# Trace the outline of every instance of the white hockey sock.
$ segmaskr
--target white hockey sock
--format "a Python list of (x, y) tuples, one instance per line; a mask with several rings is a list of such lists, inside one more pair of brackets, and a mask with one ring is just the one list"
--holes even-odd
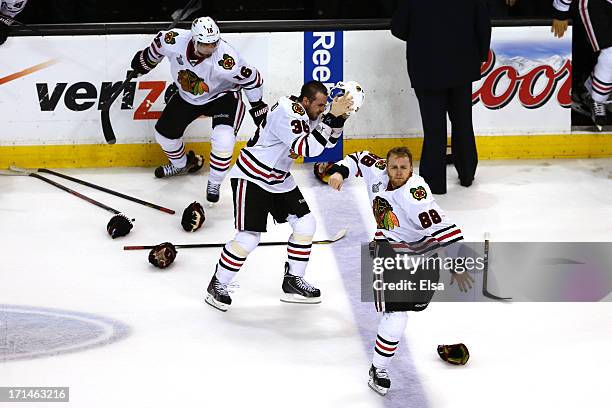
[(229, 170), (235, 142), (235, 136), (233, 128), (227, 125), (218, 125), (213, 128), (211, 139), (210, 172), (208, 181), (214, 184), (221, 184)]
[(407, 312), (392, 312), (390, 313), (383, 313), (378, 329), (378, 332), (376, 337), (372, 363), (377, 368), (387, 368), (395, 354), (406, 327), (407, 321)]
[(185, 148), (182, 139), (169, 139), (155, 131), (155, 138), (158, 144), (159, 144), (171, 163), (178, 168), (184, 168), (187, 164), (187, 158), (185, 152)]
[(289, 273), (295, 276), (303, 277), (310, 257), (313, 236), (316, 230), (316, 221), (311, 212), (301, 217), (293, 215), (289, 215), (287, 220), (292, 227), (293, 232), (288, 241), (287, 250), (287, 254), (290, 271)]
[(288, 240), (287, 251), (288, 261), (290, 268), (290, 274), (296, 276), (303, 277), (305, 274), (306, 267), (309, 260), (312, 243), (312, 236), (310, 236), (310, 240), (302, 240), (298, 241), (295, 238), (293, 233)]
[(586, 88), (590, 91), (591, 96), (594, 101), (602, 103), (607, 103), (612, 93), (612, 47), (608, 47), (600, 51), (597, 63), (595, 66), (593, 71), (585, 83)]
[(220, 184), (224, 181), (225, 176), (229, 170), (232, 157), (232, 152), (226, 152), (220, 153), (211, 151), (209, 162), (210, 162), (210, 172), (208, 180), (213, 184)]
[(219, 281), (224, 284), (230, 283), (234, 278), (246, 260), (249, 253), (256, 248), (259, 242), (260, 233), (256, 232), (243, 231), (239, 231), (233, 240), (227, 243), (222, 250), (218, 263), (216, 276)]

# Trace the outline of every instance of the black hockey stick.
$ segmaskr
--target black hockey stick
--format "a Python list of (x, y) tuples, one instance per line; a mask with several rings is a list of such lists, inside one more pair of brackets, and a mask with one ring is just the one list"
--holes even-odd
[(13, 24), (22, 27), (35, 33), (41, 36), (44, 36), (45, 34), (38, 30), (30, 26), (20, 22), (19, 21), (7, 16), (0, 14), (0, 21), (8, 26), (10, 26)]
[[(127, 200), (170, 214), (175, 214), (175, 211), (143, 200), (133, 197), (127, 195), (104, 187), (79, 179), (50, 170), (42, 168), (36, 170), (40, 173), (45, 173), (54, 175), (74, 182), (79, 184), (84, 185)], [(10, 169), (16, 171), (24, 170), (13, 166), (11, 166)]]
[(61, 184), (51, 180), (36, 173), (15, 167), (11, 167), (11, 170), (23, 175), (25, 175), (36, 178), (54, 186), (73, 195), (86, 201), (114, 214), (121, 214), (121, 212), (110, 207), (89, 197), (84, 195)]
[[(227, 243), (209, 243), (207, 244), (184, 244), (174, 245), (174, 247), (178, 249), (183, 248), (219, 248), (224, 247)], [(347, 230), (345, 229), (340, 229), (332, 238), (323, 240), (316, 240), (311, 243), (314, 244), (328, 244), (336, 242), (343, 238), (346, 234)], [(124, 246), (123, 249), (126, 250), (139, 250), (152, 249), (156, 246), (148, 245), (146, 246)], [(286, 245), (288, 241), (277, 241), (275, 242), (263, 242), (259, 243), (259, 246), (273, 246)]]
[(485, 233), (484, 246), (484, 258), (483, 277), (482, 292), (483, 296), (487, 297), (491, 299), (502, 301), (511, 300), (511, 297), (500, 297), (493, 294), (489, 292), (487, 288), (488, 278), (489, 241), (489, 232)]
[[(116, 90), (104, 101), (100, 102), (102, 130), (105, 139), (108, 144), (116, 144), (116, 138), (110, 119), (110, 108), (113, 103), (131, 81), (136, 78), (138, 74), (134, 71), (131, 71), (126, 78)], [(201, 0), (191, 0), (179, 11), (175, 12), (176, 16), (170, 25), (167, 30), (174, 28), (181, 20), (197, 10), (201, 7)], [(197, 1), (199, 5), (195, 5)]]

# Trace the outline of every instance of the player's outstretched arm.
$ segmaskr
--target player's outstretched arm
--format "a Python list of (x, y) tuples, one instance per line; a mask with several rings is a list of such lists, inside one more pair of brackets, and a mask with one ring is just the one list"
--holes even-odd
[(171, 31), (166, 32), (160, 31), (148, 47), (143, 50), (139, 50), (134, 56), (131, 62), (131, 68), (140, 76), (146, 74), (156, 67), (162, 60), (166, 54), (164, 43), (167, 43), (172, 40), (176, 33)]

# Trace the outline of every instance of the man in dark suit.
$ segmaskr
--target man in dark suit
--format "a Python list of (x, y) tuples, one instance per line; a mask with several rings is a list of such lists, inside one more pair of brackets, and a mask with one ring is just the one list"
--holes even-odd
[(486, 61), (490, 45), (491, 23), (485, 0), (401, 0), (392, 20), (392, 35), (406, 42), (406, 53), (408, 73), (419, 103), (424, 132), (424, 141), (419, 170), (420, 175), (425, 178), (434, 194), (446, 194), (446, 177), (445, 158), (447, 133), (446, 114), (451, 118), (453, 161), (462, 185), (467, 187), (472, 184), (478, 160), (472, 122), (471, 84), (480, 78), (480, 69), (482, 62)]

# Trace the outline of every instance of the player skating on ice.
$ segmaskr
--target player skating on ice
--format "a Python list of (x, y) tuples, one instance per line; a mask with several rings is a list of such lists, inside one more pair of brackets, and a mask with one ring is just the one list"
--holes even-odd
[(348, 95), (335, 98), (331, 104), (330, 112), (323, 115), (327, 102), (328, 90), (320, 81), (312, 81), (303, 85), (299, 96), (283, 97), (271, 108), (261, 128), (241, 151), (230, 175), (234, 201), (235, 237), (223, 248), (214, 273), (207, 289), (206, 303), (225, 312), (232, 301), (227, 288), (251, 253), (258, 245), (261, 233), (266, 231), (268, 213), (279, 223), (289, 222), (293, 231), (288, 240), (281, 301), (297, 303), (320, 303), (320, 291), (307, 282), (304, 277), (309, 259), (316, 223), (308, 205), (289, 171), (294, 159), (300, 157), (313, 157), (322, 153), (324, 148), (335, 146), (344, 127), (345, 115), (352, 109), (352, 97)]
[(155, 126), (155, 138), (169, 159), (169, 164), (156, 168), (155, 175), (160, 178), (181, 175), (199, 170), (203, 164), (203, 158), (191, 151), (186, 154), (182, 138), (187, 126), (202, 115), (212, 117), (212, 127), (210, 163), (210, 173), (207, 185), (207, 201), (214, 203), (219, 200), (219, 188), (229, 170), (236, 137), (245, 113), (241, 90), (244, 90), (251, 107), (250, 111), (256, 126), (260, 126), (266, 115), (268, 107), (263, 101), (262, 77), (258, 70), (246, 62), (237, 51), (221, 38), (218, 26), (210, 17), (202, 17), (193, 21), (191, 30), (177, 29), (159, 32), (149, 47), (135, 54), (130, 67), (140, 74), (146, 74), (160, 63), (164, 57), (168, 57), (172, 78), (178, 90), (168, 102)]
[[(436, 251), (453, 243), (463, 240), (462, 231), (442, 210), (436, 202), (427, 184), (423, 178), (413, 173), (411, 152), (405, 147), (397, 147), (390, 150), (385, 160), (366, 151), (350, 154), (329, 168), (327, 172), (329, 185), (339, 191), (345, 179), (351, 176), (363, 177), (376, 223), (377, 230), (371, 247), (375, 257), (394, 258), (397, 253), (412, 255), (431, 255)], [(374, 285), (374, 295), (376, 310), (382, 313), (375, 342), (372, 364), (369, 372), (370, 376), (369, 384), (371, 388), (381, 395), (385, 395), (390, 387), (390, 379), (387, 370), (396, 352), (406, 327), (407, 319), (407, 311), (422, 311), (427, 307), (435, 290), (418, 291), (409, 299), (405, 293), (399, 297), (395, 294)], [(419, 269), (411, 276), (417, 282), (425, 279), (437, 284), (440, 270), (434, 267), (433, 269)], [(456, 280), (462, 291), (467, 291), (473, 281), (467, 273), (452, 273), (451, 284)], [(385, 270), (383, 277), (384, 282), (398, 282), (406, 276), (395, 270)]]
[[(594, 51), (599, 53), (597, 62), (591, 74), (585, 82), (585, 86), (588, 91), (588, 95), (574, 95), (580, 102), (590, 107), (592, 121), (600, 131), (607, 122), (606, 104), (610, 103), (609, 99), (612, 92), (612, 0), (578, 0), (578, 9), (590, 43)], [(561, 38), (566, 32), (570, 15), (569, 10), (572, 0), (554, 0), (553, 24), (551, 30), (555, 36)]]

